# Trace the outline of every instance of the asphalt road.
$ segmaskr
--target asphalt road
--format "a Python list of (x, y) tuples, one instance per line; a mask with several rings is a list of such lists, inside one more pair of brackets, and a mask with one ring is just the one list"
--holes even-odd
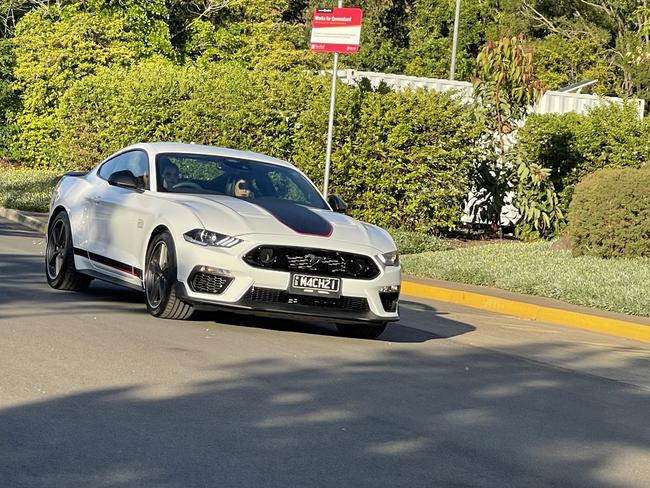
[(181, 487), (590, 487), (650, 487), (650, 346), (632, 341), (436, 303), (402, 302), (402, 322), (390, 326), (379, 340), (355, 340), (337, 336), (333, 325), (206, 314), (186, 323), (155, 319), (146, 314), (142, 295), (95, 282), (87, 294), (59, 292), (48, 288), (43, 275), (43, 241), (38, 235), (0, 219), (0, 487)]

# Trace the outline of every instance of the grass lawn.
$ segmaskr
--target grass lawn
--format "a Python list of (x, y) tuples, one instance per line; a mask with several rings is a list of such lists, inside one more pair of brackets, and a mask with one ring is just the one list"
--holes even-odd
[(650, 258), (620, 259), (604, 259), (592, 257), (572, 257), (571, 252), (551, 250), (549, 242), (531, 244), (519, 243), (495, 244), (444, 251), (400, 256), (404, 272), (412, 275), (499, 288), (522, 293), (559, 299), (574, 304), (595, 307), (612, 311), (644, 316), (650, 316)]
[(22, 169), (13, 169), (9, 167), (0, 167), (0, 207), (11, 208), (20, 210), (31, 211), (47, 212), (52, 190), (59, 175), (55, 172), (46, 170)]

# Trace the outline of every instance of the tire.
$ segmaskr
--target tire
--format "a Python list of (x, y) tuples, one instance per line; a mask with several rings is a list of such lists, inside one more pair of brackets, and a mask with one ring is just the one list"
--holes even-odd
[(155, 236), (150, 243), (147, 251), (144, 276), (144, 284), (147, 309), (154, 317), (177, 320), (186, 320), (193, 314), (193, 307), (177, 297), (175, 287), (177, 280), (177, 269), (174, 244), (171, 234), (166, 231)]
[(335, 324), (340, 334), (349, 337), (363, 339), (375, 339), (381, 335), (385, 330), (387, 326), (387, 323), (383, 323), (379, 324), (358, 324), (360, 325), (352, 324)]
[(48, 236), (45, 257), (45, 272), (48, 283), (54, 289), (73, 291), (82, 291), (87, 289), (92, 279), (92, 278), (77, 271), (74, 262), (74, 250), (70, 222), (66, 212), (62, 211), (55, 215), (48, 228)]

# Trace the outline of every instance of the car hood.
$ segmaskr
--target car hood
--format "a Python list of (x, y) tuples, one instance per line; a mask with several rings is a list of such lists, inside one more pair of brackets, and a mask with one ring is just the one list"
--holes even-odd
[(395, 245), (390, 235), (379, 227), (359, 221), (349, 216), (324, 209), (318, 209), (276, 199), (258, 199), (249, 201), (228, 196), (212, 195), (183, 195), (177, 202), (191, 209), (206, 229), (233, 236), (243, 236), (248, 234), (309, 236), (342, 243), (350, 243), (372, 247), (382, 252), (388, 252), (395, 249)]

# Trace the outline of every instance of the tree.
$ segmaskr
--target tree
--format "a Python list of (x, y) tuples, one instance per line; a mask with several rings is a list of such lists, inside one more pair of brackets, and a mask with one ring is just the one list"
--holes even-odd
[(541, 86), (533, 77), (532, 51), (526, 44), (522, 35), (510, 38), (506, 37), (497, 42), (489, 41), (482, 50), (477, 59), (477, 76), (474, 83), (475, 95), (475, 112), (484, 124), (485, 130), (482, 145), (484, 154), (476, 162), (474, 169), (475, 194), (471, 203), (471, 212), (475, 219), (489, 222), (494, 230), (500, 229), (501, 211), (506, 201), (507, 193), (513, 189), (513, 166), (506, 161), (507, 140), (516, 130), (518, 124), (526, 115), (530, 107), (538, 100), (541, 93)]
[[(415, 5), (409, 20), (409, 41), (408, 60), (406, 64), (406, 71), (409, 75), (447, 78), (449, 74), (452, 45), (452, 38), (454, 18), (454, 8), (453, 1), (419, 0)], [(460, 15), (458, 52), (457, 57), (457, 79), (468, 79), (475, 69), (476, 57), (480, 49), (493, 33), (496, 22), (493, 11), (494, 5), (488, 0), (463, 0)]]
[[(603, 32), (606, 36), (603, 55), (600, 61), (593, 60), (595, 65), (602, 64), (602, 60), (608, 62), (611, 82), (604, 94), (645, 97), (650, 96), (650, 75), (647, 68), (650, 57), (650, 0), (571, 0), (563, 4), (561, 9), (550, 7), (548, 3), (540, 0), (529, 0), (522, 3), (522, 13), (534, 21), (543, 34), (538, 37), (553, 33), (565, 40), (579, 40), (589, 43), (603, 45)], [(557, 66), (556, 71), (561, 72), (561, 66)]]

